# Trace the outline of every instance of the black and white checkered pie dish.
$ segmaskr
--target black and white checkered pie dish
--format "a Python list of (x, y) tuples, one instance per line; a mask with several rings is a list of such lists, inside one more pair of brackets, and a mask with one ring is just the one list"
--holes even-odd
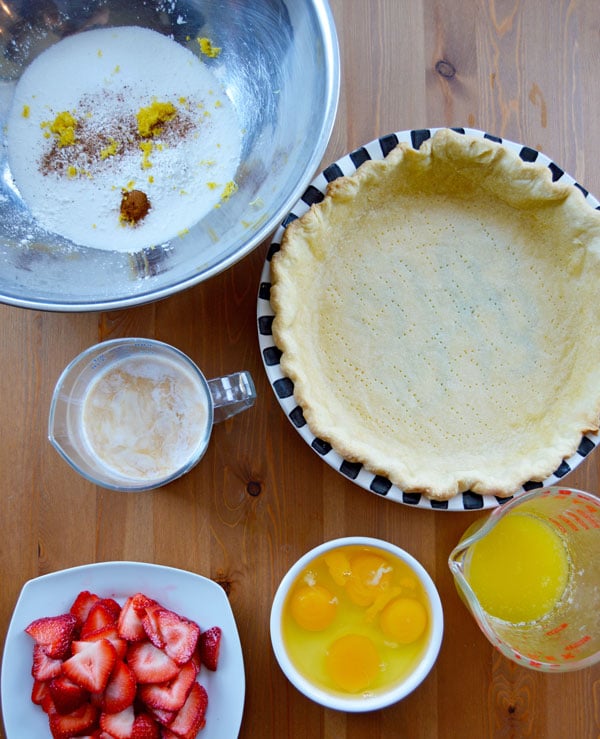
[[(383, 159), (400, 142), (406, 142), (416, 149), (439, 129), (421, 129), (398, 132), (382, 137), (356, 149), (329, 166), (315, 178), (277, 230), (270, 245), (261, 276), (257, 304), (259, 344), (265, 369), (278, 401), (289, 419), (300, 435), (327, 464), (364, 489), (394, 501), (415, 507), (437, 510), (462, 511), (494, 508), (510, 499), (484, 496), (468, 491), (446, 501), (431, 500), (420, 494), (404, 492), (384, 477), (371, 473), (360, 464), (345, 460), (327, 443), (312, 434), (304, 418), (302, 410), (295, 399), (293, 382), (283, 373), (280, 364), (281, 352), (274, 342), (271, 329), (274, 313), (270, 303), (270, 289), (271, 285), (270, 264), (272, 256), (279, 250), (283, 233), (288, 224), (305, 213), (310, 207), (324, 198), (328, 182), (341, 176), (353, 174), (362, 163), (369, 159)], [(543, 154), (529, 147), (499, 138), (479, 130), (459, 128), (454, 131), (493, 140), (516, 152), (524, 161), (544, 164), (551, 170), (553, 182), (561, 179), (578, 187), (592, 206), (600, 210), (600, 203), (560, 167)], [(542, 482), (527, 482), (515, 495), (539, 487), (555, 485), (583, 461), (600, 442), (600, 434), (584, 434), (575, 454), (562, 462), (552, 475)]]

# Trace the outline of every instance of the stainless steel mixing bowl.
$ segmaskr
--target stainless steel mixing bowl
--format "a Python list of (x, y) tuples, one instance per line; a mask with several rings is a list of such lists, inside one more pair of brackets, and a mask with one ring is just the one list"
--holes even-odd
[[(326, 0), (70, 0), (1, 0), (0, 7), (0, 129), (3, 145), (0, 154), (0, 302), (42, 310), (85, 311), (121, 308), (160, 299), (198, 283), (228, 268), (269, 236), (308, 185), (321, 160), (333, 126), (339, 94), (339, 53), (333, 19)], [(40, 53), (65, 36), (95, 27), (138, 25), (166, 34), (193, 50), (200, 49), (194, 39), (203, 36), (217, 40), (222, 52), (217, 58), (208, 60), (234, 105), (245, 132), (242, 159), (236, 178), (239, 189), (224, 208), (214, 209), (184, 236), (131, 254), (82, 247), (37, 226), (13, 181), (8, 163), (5, 128), (16, 84), (23, 70)]]

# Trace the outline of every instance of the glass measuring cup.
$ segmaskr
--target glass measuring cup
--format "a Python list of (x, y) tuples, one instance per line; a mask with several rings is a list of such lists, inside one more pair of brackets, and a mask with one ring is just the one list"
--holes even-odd
[[(600, 660), (600, 499), (588, 493), (560, 487), (549, 487), (528, 492), (493, 510), (488, 517), (476, 522), (468, 529), (449, 557), (449, 565), (460, 595), (486, 637), (505, 656), (523, 666), (540, 671), (561, 672), (585, 668)], [(564, 550), (566, 565), (564, 590), (553, 607), (543, 614), (532, 619), (515, 622), (493, 616), (484, 608), (469, 579), (476, 545), (491, 535), (499, 523), (516, 514), (522, 514), (533, 519), (532, 523), (558, 542)], [(515, 565), (509, 541), (505, 555), (507, 572)], [(516, 594), (526, 599), (531, 595), (528, 591)], [(488, 585), (493, 588), (493, 580)]]
[(123, 491), (143, 491), (163, 486), (191, 470), (202, 457), (209, 443), (213, 425), (251, 407), (257, 396), (251, 374), (245, 371), (208, 380), (192, 360), (176, 348), (154, 339), (123, 338), (108, 341), (92, 346), (79, 355), (64, 369), (55, 387), (50, 407), (48, 437), (61, 456), (78, 472), (92, 482), (105, 488)]

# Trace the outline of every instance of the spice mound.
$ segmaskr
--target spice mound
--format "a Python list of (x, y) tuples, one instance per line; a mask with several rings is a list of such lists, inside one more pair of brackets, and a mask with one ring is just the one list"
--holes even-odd
[(122, 197), (120, 207), (120, 218), (121, 222), (131, 225), (135, 225), (145, 217), (151, 208), (150, 202), (146, 194), (140, 190), (134, 189), (129, 191), (124, 191)]

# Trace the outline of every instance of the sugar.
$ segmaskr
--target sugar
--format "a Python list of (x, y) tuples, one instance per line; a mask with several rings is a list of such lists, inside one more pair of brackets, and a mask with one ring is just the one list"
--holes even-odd
[[(16, 87), (7, 133), (9, 163), (17, 188), (39, 225), (84, 246), (127, 253), (160, 244), (190, 229), (216, 206), (220, 206), (230, 194), (240, 158), (242, 133), (235, 109), (215, 75), (196, 55), (170, 38), (149, 29), (134, 27), (96, 29), (67, 37), (42, 53), (25, 71)], [(136, 114), (154, 102), (171, 103), (178, 112), (173, 122), (165, 122), (160, 132), (142, 139), (138, 133)], [(151, 205), (148, 214), (134, 225), (125, 223), (119, 217), (123, 191), (138, 189), (146, 193)], [(76, 144), (59, 146), (50, 125), (65, 111), (77, 121), (74, 130)]]

